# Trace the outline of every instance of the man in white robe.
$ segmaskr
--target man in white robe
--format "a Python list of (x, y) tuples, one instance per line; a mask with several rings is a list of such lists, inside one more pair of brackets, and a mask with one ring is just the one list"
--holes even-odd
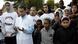
[[(33, 44), (32, 35), (33, 30), (34, 32), (34, 25), (36, 20), (35, 20), (37, 17), (33, 15), (26, 15), (25, 11), (25, 7), (20, 5), (18, 8), (18, 12), (20, 16), (20, 17), (17, 18), (16, 23), (17, 24), (15, 24), (18, 32), (17, 35), (17, 44)], [(32, 12), (33, 11), (29, 12), (32, 13)]]
[(30, 15), (28, 15), (28, 19), (31, 21), (29, 21), (30, 23), (28, 24), (32, 25), (30, 24), (34, 25), (39, 18), (39, 16), (37, 14), (36, 7), (31, 7), (30, 10)]

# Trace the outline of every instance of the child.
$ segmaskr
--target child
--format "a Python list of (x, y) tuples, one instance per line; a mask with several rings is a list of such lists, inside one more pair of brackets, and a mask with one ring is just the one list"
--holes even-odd
[(69, 18), (63, 17), (65, 18), (62, 18), (60, 26), (57, 31), (56, 31), (54, 35), (54, 39), (52, 40), (54, 40), (54, 44), (73, 44), (74, 41), (75, 31), (74, 29), (70, 27), (70, 22)]
[(48, 18), (44, 19), (44, 27), (41, 31), (41, 41), (42, 39), (41, 44), (53, 44), (53, 39), (54, 31), (51, 27), (51, 23), (50, 19), (46, 19)]
[(40, 32), (43, 27), (42, 22), (41, 20), (37, 20), (35, 25), (35, 29), (32, 35), (33, 37), (33, 44), (41, 44), (41, 33)]
[(56, 12), (54, 16), (54, 19), (52, 21), (52, 25), (55, 23), (60, 21), (60, 19), (59, 12)]

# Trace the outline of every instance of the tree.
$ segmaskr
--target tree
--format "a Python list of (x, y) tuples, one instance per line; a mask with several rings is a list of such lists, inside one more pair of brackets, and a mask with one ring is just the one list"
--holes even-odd
[(4, 0), (7, 1), (17, 1), (15, 0)]
[(59, 7), (59, 3), (55, 3), (54, 5), (54, 9), (60, 8)]
[(30, 7), (33, 6), (37, 7), (37, 9), (41, 8), (43, 4), (43, 1), (45, 0), (25, 0), (26, 6)]
[(47, 3), (53, 10), (54, 8), (54, 0), (48, 0)]
[(17, 1), (15, 5), (18, 5), (22, 3), (23, 5), (24, 3), (26, 7), (30, 7), (33, 6), (37, 7), (37, 9), (41, 8), (43, 4), (44, 0), (4, 0), (7, 1)]

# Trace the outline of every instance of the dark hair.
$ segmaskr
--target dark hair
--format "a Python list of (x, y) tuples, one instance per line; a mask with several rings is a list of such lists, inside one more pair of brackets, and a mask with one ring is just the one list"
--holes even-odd
[(59, 18), (59, 12), (56, 12), (54, 16), (56, 17), (57, 15)]
[[(48, 13), (51, 13), (52, 12), (51, 7), (47, 4), (43, 4), (43, 6), (47, 6), (48, 8)], [(46, 12), (44, 11), (43, 9), (44, 13)]]
[(7, 4), (11, 5), (10, 4), (9, 2), (6, 2), (5, 5)]
[(43, 6), (47, 6), (45, 5), (49, 6), (47, 4), (43, 4)]
[[(35, 22), (40, 22), (42, 25), (42, 20), (39, 19)], [(34, 27), (35, 30), (37, 28), (37, 24), (35, 24)], [(43, 28), (43, 25), (40, 27)]]
[(18, 8), (24, 8), (22, 9), (26, 10), (26, 7), (25, 6), (21, 4), (21, 5), (18, 6)]
[(42, 23), (42, 20), (39, 19), (35, 22), (39, 22)]
[[(76, 4), (72, 4), (71, 7), (76, 6), (77, 7), (77, 11), (74, 13), (78, 13), (78, 5)], [(72, 11), (71, 10), (71, 12), (72, 12)]]
[(66, 17), (62, 19), (61, 22), (66, 20), (69, 21), (69, 18)]
[(50, 23), (48, 24), (51, 24), (51, 20), (49, 18), (45, 18), (44, 21), (46, 20)]

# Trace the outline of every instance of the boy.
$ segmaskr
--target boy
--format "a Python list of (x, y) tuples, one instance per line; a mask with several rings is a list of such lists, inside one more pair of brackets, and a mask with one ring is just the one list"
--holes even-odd
[(56, 31), (54, 35), (54, 39), (52, 40), (54, 40), (54, 44), (73, 44), (75, 34), (75, 30), (74, 29), (70, 27), (70, 22), (69, 18), (63, 17), (65, 18), (62, 18), (60, 26), (57, 31)]
[(37, 20), (35, 25), (34, 26), (35, 29), (32, 35), (33, 37), (33, 44), (41, 44), (41, 32), (40, 32), (43, 27), (42, 22), (41, 20)]
[(52, 29), (50, 23), (51, 25), (51, 21), (49, 19), (45, 19), (44, 22), (44, 27), (41, 31), (41, 39), (42, 37), (41, 41), (42, 39), (41, 44), (53, 44), (53, 40), (54, 30)]

